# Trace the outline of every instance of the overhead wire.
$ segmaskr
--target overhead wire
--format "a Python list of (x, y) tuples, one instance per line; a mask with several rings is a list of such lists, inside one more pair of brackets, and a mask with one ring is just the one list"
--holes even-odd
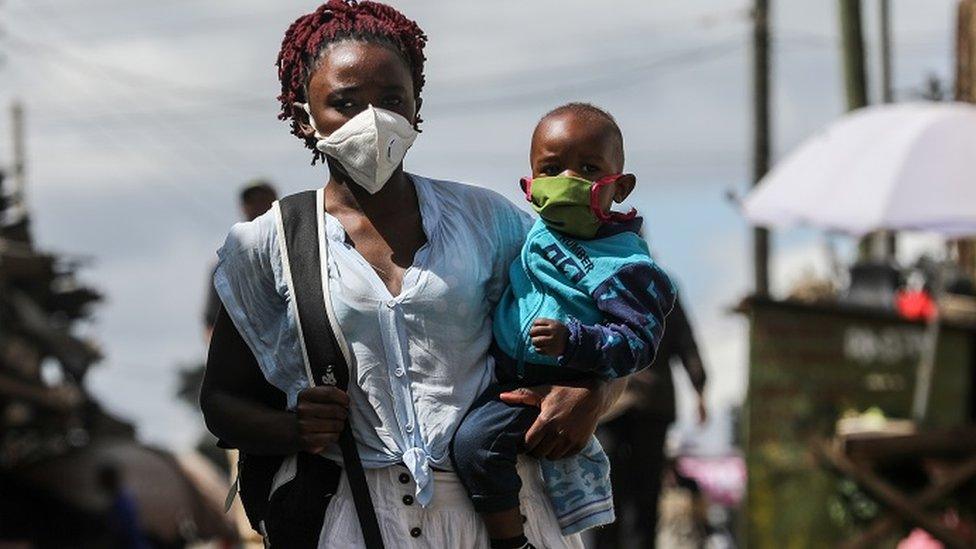
[[(75, 49), (29, 39), (13, 33), (7, 37), (8, 44), (25, 52), (47, 57), (54, 62), (63, 64), (73, 71), (89, 73), (94, 78), (111, 80), (117, 83), (131, 87), (139, 93), (158, 95), (170, 102), (174, 96), (189, 101), (181, 104), (170, 103), (169, 107), (140, 108), (128, 112), (118, 109), (116, 105), (102, 113), (72, 115), (58, 123), (84, 123), (97, 117), (126, 123), (137, 117), (146, 117), (152, 119), (158, 116), (165, 116), (165, 123), (179, 122), (178, 116), (191, 110), (190, 118), (197, 121), (222, 115), (213, 111), (224, 111), (229, 115), (238, 112), (267, 112), (272, 115), (277, 107), (270, 93), (268, 97), (242, 93), (238, 90), (180, 83), (120, 67), (101, 63), (76, 53)], [(745, 20), (748, 14), (748, 8), (739, 7), (702, 14), (682, 21), (693, 25), (712, 26), (723, 22)], [(36, 5), (31, 3), (24, 3), (35, 19), (40, 19)], [(510, 99), (503, 94), (492, 101), (504, 103)], [(205, 108), (208, 114), (201, 116), (192, 111)], [(671, 21), (666, 24), (669, 28), (681, 22)], [(450, 112), (453, 106), (449, 103), (444, 112)], [(67, 34), (58, 29), (59, 37)]]
[[(612, 59), (605, 59), (596, 64), (549, 68), (550, 72), (589, 74), (596, 65), (614, 67), (614, 71), (583, 80), (574, 79), (573, 90), (589, 90), (608, 83), (627, 85), (640, 82), (654, 76), (649, 71), (674, 65), (678, 68), (720, 57), (738, 51), (747, 44), (742, 39), (732, 38), (708, 45), (673, 51), (647, 59), (646, 54)], [(187, 98), (196, 102), (154, 108), (125, 111), (114, 106), (103, 112), (69, 116), (60, 122), (81, 123), (94, 119), (111, 120), (126, 123), (134, 118), (164, 115), (168, 122), (175, 123), (183, 116), (199, 120), (233, 116), (247, 112), (276, 114), (277, 106), (270, 91), (267, 97), (206, 97), (197, 95)], [(528, 100), (551, 93), (550, 87), (531, 87), (477, 98), (469, 97), (440, 103), (435, 107), (444, 114), (450, 115), (473, 106), (484, 107), (499, 104), (504, 106), (523, 99)], [(487, 87), (479, 84), (490, 80), (496, 87), (503, 81), (525, 82), (533, 71), (492, 75), (489, 79), (446, 86), (441, 82), (440, 87), (456, 88)], [(799, 47), (821, 47), (829, 44), (827, 37), (805, 36), (780, 36), (777, 41), (795, 51)], [(139, 88), (141, 94), (153, 89), (150, 81), (143, 82), (138, 79), (141, 75), (128, 74), (123, 84)], [(68, 68), (98, 77), (98, 65), (71, 63)], [(218, 94), (224, 91), (217, 88), (199, 87), (197, 91)], [(162, 82), (163, 87), (174, 87), (173, 83)], [(207, 114), (203, 115), (196, 111), (206, 109)], [(160, 88), (159, 93), (164, 94), (168, 91)]]
[[(706, 45), (668, 52), (662, 55), (652, 56), (641, 54), (617, 58), (603, 59), (588, 64), (558, 68), (556, 72), (585, 74), (602, 67), (614, 67), (613, 71), (584, 79), (574, 78), (573, 90), (586, 90), (603, 86), (609, 82), (618, 84), (637, 83), (651, 76), (643, 73), (650, 70), (708, 61), (738, 51), (745, 43), (741, 38), (733, 38)], [(440, 114), (457, 114), (469, 107), (483, 107), (498, 104), (504, 105), (523, 99), (531, 99), (550, 93), (552, 89), (536, 86), (522, 87), (513, 91), (491, 94), (480, 98), (468, 96), (458, 100), (442, 102), (436, 106)], [(269, 93), (269, 97), (238, 102), (221, 98), (198, 98), (196, 103), (179, 105), (184, 110), (207, 109), (208, 113), (203, 118), (236, 115), (243, 112), (258, 112), (276, 114), (277, 104)], [(141, 109), (130, 111), (120, 110), (114, 107), (103, 112), (71, 116), (61, 122), (82, 123), (97, 119), (113, 119), (126, 122), (135, 117), (156, 116), (162, 109)], [(526, 76), (533, 71), (528, 70), (491, 76), (492, 84), (498, 86), (500, 81), (527, 82)], [(478, 81), (439, 87), (459, 88), (485, 87), (483, 79)], [(166, 112), (168, 122), (177, 121), (179, 112)], [(87, 68), (80, 69), (76, 66), (68, 69), (89, 72)], [(197, 118), (199, 113), (191, 112), (189, 116)], [(214, 109), (223, 112), (215, 114)]]
[[(646, 55), (641, 55), (645, 62), (631, 66), (620, 67), (635, 58), (605, 59), (587, 66), (568, 68), (560, 72), (571, 73), (575, 71), (586, 73), (593, 69), (608, 66), (617, 67), (613, 73), (582, 79), (574, 79), (573, 89), (586, 89), (613, 81), (620, 82), (644, 80), (637, 72), (689, 62), (703, 62), (735, 52), (744, 44), (738, 39), (715, 43), (704, 47), (699, 46), (666, 54), (660, 57), (652, 57), (649, 63)], [(232, 116), (245, 112), (265, 112), (269, 114), (276, 114), (278, 106), (270, 94), (262, 99), (250, 99), (238, 101), (219, 98), (208, 99), (198, 98), (196, 103), (181, 104), (178, 110), (206, 109), (210, 111), (217, 109), (220, 113), (209, 113), (215, 116)], [(523, 97), (532, 98), (548, 90), (535, 87), (524, 88), (513, 91), (477, 98), (466, 97), (458, 100), (444, 102), (437, 107), (445, 112), (457, 107), (480, 106), (497, 103), (506, 103)], [(70, 117), (66, 120), (72, 122), (83, 122), (97, 118), (115, 118), (125, 120), (130, 117), (154, 116), (158, 109), (141, 109), (133, 111), (122, 111), (113, 108), (107, 111)], [(491, 82), (496, 85), (501, 81), (525, 82), (522, 73), (492, 75)], [(484, 87), (484, 79), (455, 85), (438, 83), (441, 88), (459, 88)], [(166, 114), (180, 115), (178, 111)]]
[[(182, 127), (170, 123), (169, 119), (161, 115), (150, 115), (155, 128), (153, 135), (160, 132), (168, 134), (172, 139), (154, 140), (155, 144), (169, 150), (173, 154), (176, 166), (184, 164), (187, 156), (195, 156), (225, 172), (228, 177), (239, 178), (240, 174), (234, 167), (238, 159), (226, 160), (212, 147), (196, 133), (185, 131)], [(69, 69), (84, 66), (97, 77), (114, 74), (97, 63), (85, 63), (74, 55), (67, 57), (57, 55), (46, 59), (56, 62), (64, 68)], [(136, 93), (152, 100), (152, 95), (146, 92), (150, 87), (136, 85), (132, 88)], [(70, 47), (58, 47), (49, 42), (50, 47), (62, 54), (71, 54)], [(118, 97), (124, 103), (137, 104), (129, 94), (123, 94)], [(35, 18), (39, 23), (53, 29), (56, 34), (58, 29), (50, 22)], [(178, 149), (176, 143), (191, 146)], [(103, 102), (101, 95), (95, 94), (95, 99)], [(207, 132), (198, 127), (197, 132)]]
[[(181, 124), (252, 112), (273, 115), (278, 107), (271, 97), (260, 97), (218, 87), (184, 84), (92, 60), (66, 46), (27, 39), (19, 35), (8, 35), (7, 41), (24, 52), (36, 54), (52, 65), (61, 65), (61, 70), (68, 70), (131, 88), (144, 97), (169, 96), (189, 101), (164, 107), (147, 108), (140, 102), (137, 109), (127, 111), (115, 103), (103, 112), (82, 115), (68, 114), (60, 119), (60, 123), (73, 127), (93, 123), (98, 132), (112, 131), (103, 123), (117, 121), (134, 128), (138, 120), (147, 120), (151, 128), (161, 128), (182, 143), (197, 143), (191, 151), (208, 151), (206, 144), (197, 142), (199, 135), (189, 135), (178, 128)], [(615, 89), (641, 83), (665, 70), (685, 68), (740, 51), (747, 43), (743, 35), (704, 45), (649, 56), (645, 53), (613, 59), (598, 60), (597, 65), (613, 69), (583, 80), (574, 79), (572, 89), (574, 93), (603, 90), (611, 83)], [(459, 99), (442, 101), (433, 106), (439, 116), (452, 116), (468, 112), (470, 108), (494, 109), (531, 102), (552, 95), (552, 87), (531, 85), (514, 88), (509, 91), (478, 97), (467, 96)], [(515, 72), (491, 77), (496, 81), (526, 81)], [(594, 66), (564, 67), (565, 72), (591, 73)], [(179, 165), (186, 167), (189, 163), (183, 153), (170, 146), (169, 152), (180, 157)], [(218, 157), (215, 164), (229, 174), (234, 172), (229, 163)], [(743, 20), (742, 9), (727, 12), (737, 20)], [(192, 111), (205, 108), (205, 114)]]
[[(214, 208), (215, 202), (211, 193), (211, 199), (199, 192), (207, 182), (212, 179), (190, 162), (180, 162), (179, 152), (157, 140), (147, 139), (139, 134), (124, 137), (112, 128), (96, 121), (87, 125), (101, 139), (100, 144), (107, 145), (122, 157), (137, 163), (170, 157), (170, 161), (164, 161), (166, 168), (158, 172), (150, 170), (130, 175), (120, 172), (119, 177), (140, 183), (148, 183), (170, 193), (174, 198), (178, 198), (180, 205), (189, 207), (195, 212), (185, 212), (182, 207), (173, 210), (199, 224), (201, 215), (208, 219), (224, 221), (224, 217), (217, 214)], [(47, 104), (47, 108), (64, 113), (58, 105)], [(191, 189), (180, 181), (194, 181), (198, 183)]]
[[(279, 15), (286, 17), (282, 24), (287, 24), (303, 11), (314, 9), (314, 5), (288, 5), (279, 1), (274, 8), (242, 12), (238, 10), (217, 15), (208, 15), (179, 22), (178, 25), (166, 24), (130, 26), (120, 29), (113, 29), (110, 36), (116, 38), (130, 36), (126, 33), (120, 34), (119, 30), (128, 31), (132, 34), (141, 34), (151, 33), (155, 35), (192, 34), (197, 27), (205, 26), (208, 33), (227, 28), (236, 31), (235, 24), (240, 21), (260, 18), (264, 20)], [(736, 6), (717, 9), (684, 17), (667, 20), (655, 20), (642, 26), (643, 32), (674, 32), (690, 28), (711, 28), (725, 23), (737, 21), (747, 21), (751, 13), (751, 8), (746, 2)], [(105, 9), (116, 13), (120, 10), (141, 12), (164, 9), (169, 13), (173, 12), (173, 5), (199, 4), (199, 0), (185, 0), (181, 2), (169, 0), (165, 3), (136, 4), (130, 0), (118, 0), (116, 6), (104, 6), (113, 2), (102, 3)], [(53, 9), (51, 4), (37, 0), (23, 0), (19, 2), (25, 9), (38, 11), (38, 5)], [(105, 38), (108, 34), (88, 34), (81, 36), (87, 40)], [(140, 22), (159, 22), (160, 17), (139, 17)], [(84, 4), (85, 13), (91, 12), (92, 0), (87, 0)], [(442, 0), (427, 0), (427, 4), (436, 4)], [(78, 34), (68, 38), (79, 38)], [(50, 17), (55, 14), (44, 14)]]
[[(199, 224), (201, 215), (217, 220), (218, 218), (213, 208), (202, 197), (167, 178), (149, 172), (139, 174), (140, 181), (151, 184), (165, 191), (178, 196), (181, 206), (186, 206), (196, 211), (196, 214), (180, 206), (172, 208), (174, 214), (187, 218), (195, 224)], [(133, 147), (132, 141), (122, 141), (119, 135), (95, 121), (89, 124), (90, 129), (103, 139), (103, 143), (107, 145), (124, 157), (140, 161), (138, 157), (133, 156), (133, 149), (145, 152), (145, 147)], [(46, 108), (58, 111), (59, 107), (55, 104), (46, 104)], [(16, 65), (12, 67), (16, 71)]]
[[(602, 89), (609, 80), (620, 86), (635, 84), (645, 79), (638, 74), (650, 69), (665, 69), (672, 65), (680, 67), (689, 63), (698, 63), (717, 58), (739, 50), (745, 43), (741, 38), (732, 38), (704, 46), (671, 51), (648, 59), (646, 55), (637, 55), (608, 61), (604, 60), (599, 64), (621, 67), (624, 75), (639, 75), (629, 81), (621, 80), (621, 74), (603, 74), (591, 79), (577, 83), (573, 90), (578, 92), (584, 89)], [(520, 91), (516, 93), (491, 97), (486, 101), (482, 99), (469, 99), (467, 104), (459, 102), (446, 103), (446, 107), (437, 109), (437, 116), (445, 115), (449, 116), (466, 111), (467, 107), (476, 106), (480, 109), (489, 108), (499, 108), (519, 102), (536, 99), (551, 91), (533, 89)], [(567, 68), (572, 71), (580, 66)], [(660, 70), (654, 74), (661, 75)]]
[[(738, 37), (730, 39), (722, 40), (715, 43), (674, 51), (648, 59), (644, 56), (637, 56), (644, 59), (631, 65), (620, 67), (620, 60), (601, 60), (600, 65), (614, 67), (612, 71), (584, 79), (574, 78), (566, 87), (575, 93), (605, 90), (610, 84), (615, 89), (642, 82), (651, 77), (650, 70), (702, 62), (727, 55), (736, 51), (745, 44), (744, 39)], [(514, 103), (536, 100), (554, 94), (552, 84), (521, 89), (505, 93), (487, 95), (479, 98), (465, 97), (452, 101), (442, 101), (438, 106), (438, 113), (461, 112), (474, 107), (481, 109), (488, 107), (510, 106)]]
[[(121, 84), (130, 86), (141, 91), (158, 91), (165, 94), (167, 98), (176, 95), (195, 101), (202, 107), (217, 105), (223, 109), (250, 109), (269, 104), (269, 97), (259, 95), (241, 93), (239, 89), (222, 88), (209, 86), (191, 85), (169, 81), (153, 75), (141, 73), (120, 67), (97, 62), (76, 53), (71, 49), (44, 42), (34, 41), (16, 34), (8, 35), (9, 44), (27, 53), (51, 56), (59, 62), (71, 61), (73, 70), (92, 72), (99, 78), (107, 77)], [(743, 21), (743, 9), (736, 9), (717, 12), (697, 17), (690, 21), (712, 26), (718, 22)], [(610, 59), (607, 64), (613, 65), (626, 60)], [(213, 95), (212, 99), (201, 99), (206, 95)]]
[(76, 70), (96, 74), (99, 78), (106, 79), (136, 89), (144, 89), (150, 86), (164, 90), (167, 95), (180, 95), (193, 99), (199, 98), (201, 94), (206, 94), (224, 97), (229, 103), (262, 101), (266, 98), (255, 95), (245, 94), (233, 89), (178, 83), (149, 74), (134, 71), (115, 65), (100, 63), (77, 53), (70, 48), (56, 45), (52, 43), (29, 39), (8, 30), (2, 36), (8, 45), (27, 53), (51, 57), (59, 62), (72, 64)]
[[(185, 152), (179, 150), (173, 145), (176, 141), (151, 139), (153, 132), (137, 132), (124, 139), (116, 132), (95, 120), (85, 125), (90, 128), (108, 144), (124, 155), (139, 161), (134, 155), (138, 152), (145, 153), (154, 149), (164, 154), (172, 154), (173, 161), (167, 163), (172, 172), (185, 172), (189, 178), (195, 178), (199, 181), (205, 183), (211, 180), (198, 171), (189, 163), (185, 162)], [(208, 200), (197, 192), (191, 192), (171, 178), (158, 174), (144, 173), (139, 176), (145, 181), (176, 194), (180, 195), (182, 206), (188, 206), (196, 210), (196, 215), (185, 211), (185, 215), (195, 222), (201, 221), (200, 214), (207, 218), (224, 221), (212, 207), (213, 202)], [(106, 100), (101, 94), (92, 92), (86, 87), (73, 87), (74, 92), (83, 94), (91, 101), (104, 104)], [(69, 71), (68, 63), (48, 63), (53, 69), (65, 73)], [(46, 110), (59, 111), (56, 102), (48, 101), (45, 105)], [(184, 214), (183, 207), (173, 209), (179, 214)], [(129, 101), (128, 96), (123, 96), (123, 101)], [(194, 190), (199, 191), (199, 184)], [(67, 114), (62, 110), (62, 115)]]

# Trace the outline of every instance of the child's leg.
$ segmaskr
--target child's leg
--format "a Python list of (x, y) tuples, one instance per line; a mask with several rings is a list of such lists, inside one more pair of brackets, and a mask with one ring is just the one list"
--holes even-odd
[[(523, 525), (520, 510), (517, 506), (503, 511), (479, 513), (485, 525), (494, 547), (495, 543), (501, 540), (516, 540), (524, 535)], [(512, 544), (516, 547), (521, 547), (523, 544)]]
[(493, 384), (477, 400), (460, 425), (452, 443), (452, 457), (457, 474), (468, 491), (475, 509), (480, 514), (493, 541), (522, 538), (523, 532), (522, 521), (518, 499), (521, 481), (516, 469), (517, 456), (523, 445), (525, 432), (538, 415), (538, 409), (525, 406), (514, 406), (503, 403), (497, 398), (503, 388)]

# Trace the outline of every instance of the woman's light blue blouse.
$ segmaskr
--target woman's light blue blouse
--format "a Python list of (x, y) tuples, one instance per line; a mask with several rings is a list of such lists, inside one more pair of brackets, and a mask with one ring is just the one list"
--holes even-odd
[[(338, 220), (324, 212), (329, 250), (330, 295), (339, 324), (353, 356), (349, 393), (351, 400), (350, 422), (365, 466), (374, 468), (404, 462), (417, 480), (417, 502), (429, 503), (433, 488), (430, 468), (452, 469), (448, 445), (464, 413), (492, 379), (494, 365), (488, 351), (492, 336), (491, 311), (505, 289), (509, 265), (518, 253), (533, 219), (500, 195), (484, 188), (410, 175), (418, 194), (423, 227), (428, 241), (416, 254), (412, 266), (405, 272), (401, 294), (393, 297), (372, 267), (346, 241), (346, 234)], [(250, 222), (234, 224), (219, 254), (214, 284), (226, 310), (249, 346), (268, 381), (287, 394), (289, 408), (295, 407), (298, 392), (308, 385), (290, 295), (283, 273), (273, 210)], [(326, 453), (338, 460), (338, 450)]]

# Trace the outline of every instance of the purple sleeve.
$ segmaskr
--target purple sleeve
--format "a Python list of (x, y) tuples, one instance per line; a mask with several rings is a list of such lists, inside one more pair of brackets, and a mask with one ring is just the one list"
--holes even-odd
[(616, 378), (629, 375), (651, 365), (663, 335), (666, 317), (672, 309), (677, 292), (669, 277), (653, 262), (641, 262), (626, 265), (597, 287), (592, 294), (597, 307), (604, 315), (604, 323), (586, 326), (574, 318), (568, 321), (569, 337), (565, 353), (559, 359), (560, 365), (591, 372), (603, 378)]

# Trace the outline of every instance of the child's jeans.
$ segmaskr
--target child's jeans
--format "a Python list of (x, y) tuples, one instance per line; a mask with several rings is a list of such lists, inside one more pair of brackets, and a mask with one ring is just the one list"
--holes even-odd
[[(525, 433), (539, 415), (539, 409), (531, 406), (505, 404), (499, 399), (500, 394), (517, 388), (591, 378), (588, 374), (563, 367), (525, 364), (522, 379), (516, 376), (513, 360), (496, 352), (496, 377), (499, 382), (491, 384), (476, 401), (460, 425), (452, 443), (452, 457), (456, 473), (468, 491), (475, 509), (482, 514), (518, 508), (521, 482), (516, 469), (517, 455), (524, 450)], [(598, 442), (593, 438), (582, 453), (570, 458), (554, 461), (540, 460), (548, 491), (564, 535), (613, 521), (612, 496), (609, 485), (609, 463)]]

